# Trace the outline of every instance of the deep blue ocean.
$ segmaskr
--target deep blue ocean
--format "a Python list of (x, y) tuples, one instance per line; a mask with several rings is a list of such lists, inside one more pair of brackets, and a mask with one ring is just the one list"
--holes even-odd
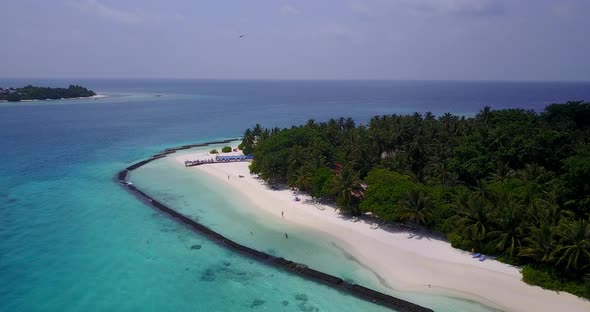
[[(166, 147), (240, 136), (244, 129), (258, 123), (271, 127), (304, 123), (307, 119), (325, 120), (332, 117), (351, 117), (362, 122), (378, 114), (425, 112), (473, 115), (485, 105), (495, 108), (520, 108), (542, 111), (546, 105), (571, 100), (590, 100), (590, 83), (514, 82), (354, 81), (240, 81), (194, 80), (84, 80), (0, 79), (0, 87), (32, 85), (52, 86), (83, 85), (107, 97), (95, 99), (0, 103), (0, 311), (379, 311), (385, 309), (342, 294), (325, 287), (257, 263), (217, 246), (138, 200), (113, 181), (117, 171)], [(203, 196), (202, 205), (223, 205), (222, 194)], [(430, 306), (438, 311), (449, 311), (449, 307)]]

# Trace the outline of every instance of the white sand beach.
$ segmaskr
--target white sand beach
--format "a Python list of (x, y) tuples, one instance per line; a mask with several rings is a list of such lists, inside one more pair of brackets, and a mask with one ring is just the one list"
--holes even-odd
[(50, 99), (46, 99), (40, 100), (36, 99), (26, 100), (21, 100), (17, 102), (9, 102), (6, 100), (0, 100), (0, 103), (14, 103), (31, 102), (50, 101), (74, 100), (91, 99), (99, 99), (108, 97), (107, 95), (101, 94), (96, 94), (96, 95), (88, 97), (78, 97), (70, 98)]
[[(448, 242), (423, 234), (406, 231), (376, 228), (376, 224), (363, 220), (355, 221), (342, 215), (331, 206), (314, 204), (309, 196), (301, 194), (297, 196), (302, 200), (295, 202), (292, 190), (273, 190), (256, 177), (250, 174), (247, 161), (230, 163), (209, 164), (186, 168), (198, 174), (205, 174), (224, 183), (233, 190), (251, 202), (256, 209), (276, 218), (277, 222), (287, 222), (300, 226), (310, 228), (329, 236), (358, 260), (378, 274), (389, 286), (397, 290), (445, 295), (475, 301), (490, 307), (506, 311), (526, 312), (531, 311), (561, 311), (565, 312), (590, 311), (590, 302), (567, 293), (559, 293), (528, 285), (523, 282), (518, 268), (489, 259), (482, 262), (472, 258), (470, 253), (453, 248)], [(206, 159), (213, 158), (208, 153), (188, 153), (175, 155), (180, 167), (187, 160)], [(233, 152), (223, 155), (235, 155), (241, 152)]]

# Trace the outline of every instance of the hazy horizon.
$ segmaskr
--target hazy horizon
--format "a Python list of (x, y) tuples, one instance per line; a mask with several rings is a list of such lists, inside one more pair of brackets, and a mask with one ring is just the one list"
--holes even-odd
[(553, 1), (549, 0), (364, 0), (288, 1), (284, 0), (234, 1), (207, 1), (172, 0), (164, 3), (154, 0), (57, 0), (53, 1), (24, 0), (4, 2), (0, 14), (0, 35), (8, 48), (0, 50), (0, 58), (3, 62), (0, 77), (31, 79), (196, 79), (219, 80), (333, 80), (436, 81), (516, 81), (583, 82), (590, 81), (590, 59), (585, 55), (590, 48), (586, 32), (590, 27), (590, 21), (585, 15), (590, 9), (590, 1), (578, 0)]
[(42, 77), (16, 77), (0, 76), (0, 81), (5, 80), (82, 80), (95, 81), (132, 80), (166, 80), (209, 81), (263, 81), (278, 82), (283, 81), (287, 82), (291, 81), (314, 82), (378, 82), (456, 82), (467, 83), (471, 82), (476, 83), (562, 83), (590, 83), (590, 79), (586, 80), (522, 80), (498, 79), (494, 80), (478, 79), (389, 79), (373, 79), (369, 78), (365, 79), (352, 79), (345, 78), (341, 79), (335, 78), (318, 79), (310, 78), (243, 78), (217, 78), (195, 77), (72, 77), (52, 77), (48, 76)]

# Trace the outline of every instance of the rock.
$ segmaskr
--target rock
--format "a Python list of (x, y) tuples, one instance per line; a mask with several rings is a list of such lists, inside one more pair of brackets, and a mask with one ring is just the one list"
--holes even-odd
[(209, 269), (206, 269), (201, 275), (201, 280), (204, 281), (214, 281), (215, 279), (215, 273), (213, 270)]
[(295, 297), (296, 300), (306, 301), (308, 300), (308, 296), (304, 294), (296, 294)]
[(265, 302), (264, 300), (260, 299), (255, 299), (252, 303), (250, 307), (253, 308), (263, 305)]

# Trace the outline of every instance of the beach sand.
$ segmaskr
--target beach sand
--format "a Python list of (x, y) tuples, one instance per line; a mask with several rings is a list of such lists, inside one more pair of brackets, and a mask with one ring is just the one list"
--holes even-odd
[[(328, 205), (314, 204), (309, 196), (299, 193), (300, 201), (295, 202), (293, 190), (273, 190), (260, 179), (249, 173), (248, 162), (236, 162), (202, 165), (185, 169), (194, 170), (196, 174), (205, 174), (224, 183), (241, 196), (251, 202), (253, 207), (269, 215), (277, 218), (277, 222), (288, 222), (298, 226), (309, 228), (329, 236), (354, 257), (379, 275), (387, 285), (395, 290), (443, 295), (474, 301), (499, 310), (523, 312), (534, 311), (564, 311), (572, 312), (590, 311), (590, 301), (582, 299), (564, 292), (559, 293), (528, 285), (523, 282), (518, 268), (490, 259), (482, 262), (472, 258), (470, 253), (454, 248), (447, 242), (426, 233), (411, 232), (393, 228), (381, 229), (367, 217), (356, 222)], [(182, 167), (185, 160), (210, 159), (211, 155), (201, 152), (179, 154), (175, 158)], [(224, 155), (240, 154), (233, 152)]]

